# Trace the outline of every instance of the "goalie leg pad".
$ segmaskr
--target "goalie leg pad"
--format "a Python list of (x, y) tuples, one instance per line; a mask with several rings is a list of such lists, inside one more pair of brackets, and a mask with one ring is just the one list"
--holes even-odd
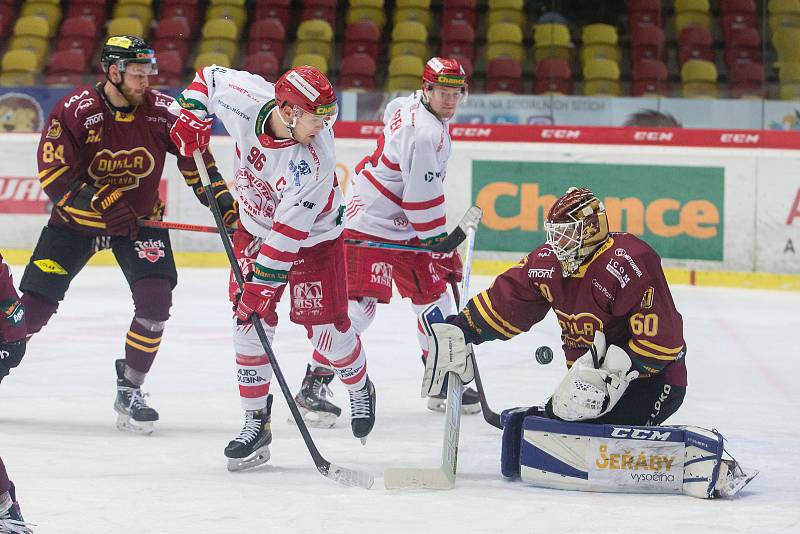
[[(519, 472), (522, 480), (536, 486), (563, 489), (586, 491), (640, 493), (681, 493), (700, 498), (730, 497), (736, 494), (756, 475), (757, 471), (745, 472), (733, 458), (724, 458), (724, 439), (718, 432), (695, 427), (677, 426), (633, 426), (564, 422), (533, 416), (524, 418), (519, 439)], [(503, 452), (514, 450), (506, 443), (504, 430)], [(513, 471), (512, 467), (503, 465), (504, 473)]]
[(544, 408), (539, 406), (532, 407), (517, 407), (504, 410), (501, 414), (501, 425), (503, 429), (502, 439), (501, 462), (501, 473), (505, 477), (514, 479), (520, 477), (520, 445), (524, 421), (527, 416), (533, 414), (544, 416)]

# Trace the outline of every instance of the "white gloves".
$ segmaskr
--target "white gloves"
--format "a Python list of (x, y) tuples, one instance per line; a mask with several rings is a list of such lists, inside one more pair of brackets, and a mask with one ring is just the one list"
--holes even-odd
[(595, 358), (593, 357), (592, 348), (579, 358), (575, 362), (552, 396), (553, 413), (565, 421), (577, 421), (597, 418), (611, 411), (622, 396), (630, 383), (639, 376), (638, 371), (631, 371), (631, 359), (623, 349), (613, 345), (607, 348), (605, 337), (602, 331), (596, 331), (594, 339)]
[(474, 372), (470, 349), (466, 344), (463, 332), (457, 326), (446, 323), (431, 324), (428, 336), (429, 348), (421, 390), (421, 397), (441, 394), (444, 386), (444, 381), (448, 372), (455, 372), (465, 384), (473, 380)]

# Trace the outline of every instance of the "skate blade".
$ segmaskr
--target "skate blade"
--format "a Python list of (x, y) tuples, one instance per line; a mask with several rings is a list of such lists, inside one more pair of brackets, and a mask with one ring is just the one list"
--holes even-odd
[[(310, 411), (302, 407), (298, 406), (300, 412), (307, 427), (314, 428), (333, 428), (335, 425), (338, 418), (337, 416), (331, 413)], [(296, 424), (293, 416), (286, 419), (291, 424)]]
[(154, 431), (154, 422), (149, 422), (135, 421), (128, 416), (123, 414), (118, 414), (116, 425), (117, 429), (119, 430), (141, 435), (151, 435)]
[[(429, 397), (427, 406), (429, 410), (440, 412), (445, 412), (446, 399), (440, 399), (432, 397)], [(461, 408), (461, 414), (466, 415), (473, 415), (481, 412), (481, 408), (479, 404), (474, 404), (466, 405), (462, 403)]]
[(247, 458), (228, 458), (227, 469), (231, 472), (236, 472), (248, 470), (264, 464), (270, 459), (271, 455), (268, 446), (265, 446), (258, 449), (251, 455)]
[(750, 470), (747, 472), (742, 472), (741, 474), (728, 478), (716, 492), (718, 497), (725, 498), (729, 498), (734, 496), (740, 492), (745, 486), (759, 474), (759, 471), (755, 470)]

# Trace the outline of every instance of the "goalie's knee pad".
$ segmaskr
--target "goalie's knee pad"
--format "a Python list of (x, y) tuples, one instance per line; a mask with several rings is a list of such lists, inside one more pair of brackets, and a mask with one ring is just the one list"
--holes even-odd
[[(509, 477), (520, 476), (522, 480), (536, 486), (585, 491), (643, 493), (682, 493), (701, 498), (729, 497), (735, 494), (756, 475), (756, 470), (745, 473), (734, 459), (724, 457), (724, 440), (720, 433), (696, 427), (678, 426), (631, 426), (566, 422), (528, 415), (517, 428), (519, 415), (504, 412), (503, 416), (508, 426), (504, 428), (502, 472)], [(519, 469), (515, 473), (512, 459), (518, 442)]]

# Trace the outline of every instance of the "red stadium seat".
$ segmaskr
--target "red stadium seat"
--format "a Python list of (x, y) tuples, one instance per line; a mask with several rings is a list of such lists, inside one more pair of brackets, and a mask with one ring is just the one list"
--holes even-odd
[(363, 53), (357, 53), (343, 58), (341, 63), (339, 77), (339, 87), (342, 89), (357, 89), (370, 90), (376, 87), (375, 81), (376, 65), (374, 59), (368, 55)]
[(662, 4), (661, 0), (627, 0), (626, 2), (628, 11), (629, 13), (638, 12), (661, 12)]
[(448, 57), (453, 54), (469, 57), (472, 62), (475, 58), (475, 45), (474, 47), (475, 35), (474, 28), (468, 24), (463, 22), (451, 22), (442, 28), (440, 33), (441, 39), (440, 55), (444, 57)]
[(154, 38), (152, 45), (155, 51), (158, 53), (169, 50), (175, 50), (184, 59), (188, 57), (190, 49), (191, 30), (189, 26), (188, 21), (184, 18), (179, 18), (161, 19), (156, 27)]
[(88, 55), (80, 49), (71, 49), (69, 50), (57, 51), (52, 54), (48, 62), (47, 71), (48, 74), (61, 74), (59, 73), (83, 74), (88, 72)]
[(444, 0), (442, 4), (442, 21), (455, 22), (464, 22), (475, 28), (477, 21), (477, 0)]
[(185, 57), (180, 55), (176, 50), (168, 50), (161, 52), (157, 52), (157, 61), (159, 73), (160, 75), (180, 77), (184, 73)]
[(536, 79), (534, 83), (534, 94), (542, 94), (550, 92), (555, 92), (569, 95), (573, 94), (573, 86), (571, 69), (568, 63), (561, 58), (549, 57), (541, 60), (536, 67)]
[(86, 17), (91, 18), (99, 24), (101, 24), (107, 20), (107, 3), (102, 1), (92, 2), (94, 1), (85, 1), (70, 2), (66, 13), (65, 18), (80, 17)]
[(721, 0), (721, 14), (740, 13), (756, 13), (756, 6), (754, 0)]
[(664, 19), (661, 13), (641, 12), (634, 12), (628, 16), (630, 28), (645, 27), (663, 27)]
[(760, 63), (737, 64), (737, 68), (730, 71), (731, 82), (730, 91), (730, 95), (735, 98), (750, 97), (763, 98), (766, 94), (764, 82), (764, 66)]
[(67, 18), (63, 21), (55, 48), (59, 51), (72, 49), (74, 48), (84, 50), (87, 54), (92, 52), (98, 45), (97, 38), (99, 23), (90, 18), (79, 16)]
[(195, 33), (195, 29), (200, 26), (200, 11), (199, 6), (185, 3), (168, 2), (163, 5), (161, 11), (160, 19), (174, 19), (181, 18), (185, 19), (189, 26), (192, 37)]
[(261, 0), (256, 3), (255, 12), (255, 16), (254, 20), (258, 21), (269, 18), (275, 18), (280, 21), (284, 28), (288, 27), (290, 23), (291, 9), (291, 0)]
[(285, 27), (279, 19), (275, 18), (257, 19), (250, 28), (247, 49), (247, 54), (251, 55), (261, 52), (268, 52), (273, 54), (280, 63), (284, 57), (286, 42), (285, 44), (286, 34)]
[(634, 63), (632, 70), (632, 79), (631, 96), (641, 96), (647, 94), (656, 94), (665, 96), (669, 96), (670, 93), (668, 69), (663, 61), (656, 59), (644, 59)]
[(7, 4), (0, 4), (0, 39), (4, 39), (8, 37), (17, 19), (14, 6)]
[(271, 82), (275, 82), (279, 76), (280, 72), (280, 63), (278, 59), (273, 53), (262, 51), (246, 56), (244, 60), (243, 68), (252, 73), (260, 75), (266, 80)]
[(337, 0), (301, 0), (302, 8), (300, 14), (300, 21), (319, 19), (329, 22), (333, 28), (336, 28), (336, 14)]
[(761, 39), (758, 30), (751, 28), (740, 28), (731, 31), (726, 43), (725, 56), (725, 61), (729, 70), (733, 69), (735, 65), (742, 63), (763, 63), (763, 55), (761, 47)]
[(149, 79), (149, 86), (156, 88), (168, 88), (183, 87), (185, 84), (184, 80), (179, 76), (173, 75), (167, 75), (159, 73), (158, 75), (152, 76)]
[(485, 90), (487, 93), (498, 92), (509, 92), (519, 94), (523, 92), (522, 75), (522, 68), (520, 62), (513, 58), (505, 57), (499, 57), (489, 61), (487, 68)]
[(687, 61), (691, 59), (701, 59), (714, 62), (714, 52), (712, 47), (713, 41), (712, 33), (708, 29), (696, 26), (689, 26), (682, 29), (678, 37), (678, 63), (680, 67)]
[(723, 32), (725, 40), (728, 40), (732, 31), (744, 28), (750, 28), (759, 29), (759, 23), (758, 16), (754, 13), (732, 13), (730, 14), (723, 14), (720, 22)]
[(640, 26), (633, 28), (631, 35), (631, 47), (630, 51), (632, 64), (641, 59), (659, 59), (666, 62), (667, 56), (665, 42), (665, 36), (663, 30), (657, 26)]
[(363, 53), (368, 55), (374, 59), (378, 59), (380, 52), (380, 44), (381, 30), (372, 22), (367, 20), (363, 20), (348, 25), (345, 31), (345, 40), (343, 54), (343, 58), (358, 53)]
[(70, 72), (66, 72), (60, 73), (47, 74), (44, 79), (44, 83), (49, 86), (69, 86), (73, 87), (83, 85), (88, 76), (87, 74)]

